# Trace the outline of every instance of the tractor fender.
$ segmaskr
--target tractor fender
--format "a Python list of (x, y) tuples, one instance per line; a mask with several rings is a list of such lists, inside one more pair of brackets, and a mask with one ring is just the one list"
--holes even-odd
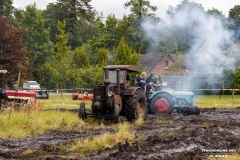
[(122, 91), (122, 94), (125, 96), (132, 96), (137, 92), (135, 91), (140, 91), (140, 89), (142, 93), (143, 91), (141, 87), (128, 87), (128, 88)]
[(159, 94), (162, 93), (163, 93), (168, 95), (173, 98), (173, 94), (172, 96), (169, 92), (165, 91), (159, 91), (155, 92), (151, 94), (148, 95), (148, 101), (152, 101), (150, 100)]

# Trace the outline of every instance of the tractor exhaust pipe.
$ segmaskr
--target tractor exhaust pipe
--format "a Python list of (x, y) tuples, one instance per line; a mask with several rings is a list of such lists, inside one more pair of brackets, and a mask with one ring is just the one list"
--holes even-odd
[(117, 95), (120, 95), (121, 91), (120, 86), (120, 73), (119, 75), (120, 69), (115, 70), (117, 71)]
[(108, 69), (105, 69), (104, 72), (105, 74), (105, 78), (103, 82), (105, 86), (105, 97), (108, 97), (109, 87), (109, 86), (111, 82), (109, 78), (109, 73)]

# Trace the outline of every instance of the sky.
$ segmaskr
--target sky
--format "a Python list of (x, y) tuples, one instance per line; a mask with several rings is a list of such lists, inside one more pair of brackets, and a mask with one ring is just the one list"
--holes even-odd
[[(128, 0), (92, 0), (91, 3), (94, 8), (99, 12), (102, 12), (105, 17), (110, 14), (115, 14), (116, 18), (122, 19), (120, 18), (122, 18), (124, 14), (129, 14), (129, 9), (125, 9), (123, 5)], [(195, 3), (201, 4), (204, 8), (206, 10), (213, 8), (213, 7), (223, 12), (223, 13), (227, 18), (229, 10), (235, 6), (236, 5), (240, 5), (240, 1), (238, 0), (194, 0)], [(166, 16), (166, 10), (167, 10), (169, 6), (175, 6), (181, 3), (182, 0), (150, 0), (151, 4), (158, 7), (158, 9), (155, 13), (157, 14), (157, 16), (164, 19)], [(56, 2), (56, 0), (13, 0), (13, 4), (16, 8), (20, 8), (24, 9), (27, 5), (32, 4), (35, 2), (38, 9), (45, 9), (47, 4), (49, 3)]]

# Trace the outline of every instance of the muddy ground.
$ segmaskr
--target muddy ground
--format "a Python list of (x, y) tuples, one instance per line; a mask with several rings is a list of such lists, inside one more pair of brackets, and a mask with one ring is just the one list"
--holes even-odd
[[(240, 148), (240, 109), (201, 109), (201, 112), (199, 116), (191, 115), (186, 116), (174, 113), (166, 117), (161, 117), (149, 116), (147, 121), (136, 129), (136, 139), (131, 146), (128, 142), (124, 143), (120, 143), (113, 148), (106, 149), (100, 153), (93, 152), (89, 157), (68, 158), (72, 156), (67, 153), (62, 153), (59, 147), (62, 144), (68, 144), (78, 139), (85, 139), (96, 135), (100, 135), (108, 132), (113, 132), (115, 131), (107, 129), (87, 131), (83, 132), (79, 131), (65, 132), (53, 131), (47, 135), (41, 136), (36, 138), (16, 139), (0, 139), (0, 159), (46, 159), (50, 160), (61, 159), (84, 159), (88, 160), (103, 159), (125, 159), (123, 160), (132, 159), (146, 160), (150, 159), (177, 160), (181, 159), (190, 160), (206, 159), (206, 157), (223, 157), (228, 156), (233, 153), (237, 153), (237, 149)], [(28, 153), (28, 149), (32, 151)]]

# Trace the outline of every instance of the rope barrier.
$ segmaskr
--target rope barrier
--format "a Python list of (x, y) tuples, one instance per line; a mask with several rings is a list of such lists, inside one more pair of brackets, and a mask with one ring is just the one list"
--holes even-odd
[[(178, 89), (176, 90), (187, 91), (234, 91), (232, 90), (236, 91), (240, 91), (240, 89), (213, 89), (208, 88), (204, 89)], [(58, 92), (56, 91), (60, 92), (62, 90), (62, 91), (66, 91), (81, 90), (86, 90), (91, 91), (94, 89), (86, 88), (76, 88), (74, 89), (62, 89), (50, 90), (44, 90), (42, 91), (54, 92)]]
[(215, 90), (220, 91), (240, 91), (240, 89), (182, 89), (180, 90), (187, 91), (200, 91), (198, 90), (203, 91)]

